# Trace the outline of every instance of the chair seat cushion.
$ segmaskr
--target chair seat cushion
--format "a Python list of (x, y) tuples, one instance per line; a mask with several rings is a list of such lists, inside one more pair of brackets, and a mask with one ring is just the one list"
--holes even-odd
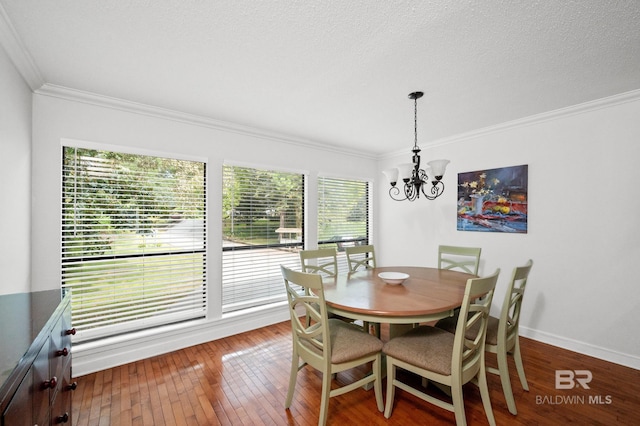
[[(499, 319), (491, 316), (490, 315), (487, 326), (486, 344), (495, 346), (498, 342), (498, 333)], [(458, 317), (454, 316), (455, 317), (449, 317), (438, 321), (434, 327), (447, 331), (451, 333), (455, 333)], [(465, 337), (470, 340), (474, 340), (477, 335), (480, 325), (479, 321), (467, 330)]]
[(411, 330), (403, 335), (392, 339), (385, 344), (382, 350), (384, 354), (426, 370), (432, 371), (444, 375), (451, 375), (451, 365), (454, 341), (454, 334), (448, 332), (439, 328), (428, 326), (421, 326)]
[(329, 319), (329, 326), (331, 337), (332, 350), (331, 357), (331, 362), (336, 364), (346, 362), (379, 352), (382, 348), (383, 344), (381, 340), (370, 334), (363, 332), (361, 328), (355, 325), (336, 319)]

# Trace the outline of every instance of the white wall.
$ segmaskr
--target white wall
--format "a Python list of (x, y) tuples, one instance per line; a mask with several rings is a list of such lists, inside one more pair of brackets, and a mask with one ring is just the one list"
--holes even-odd
[[(411, 264), (436, 266), (438, 244), (464, 245), (482, 247), (481, 273), (488, 274), (498, 268), (502, 270), (494, 308), (501, 305), (507, 281), (514, 267), (524, 264), (530, 257), (534, 262), (523, 307), (521, 335), (640, 369), (640, 335), (637, 331), (637, 315), (640, 310), (640, 279), (636, 278), (635, 262), (640, 260), (640, 229), (637, 218), (640, 211), (640, 191), (636, 174), (640, 155), (640, 91), (540, 116), (448, 141), (436, 147), (423, 150), (423, 160), (445, 158), (451, 159), (445, 178), (446, 193), (435, 201), (396, 202), (387, 197), (387, 183), (380, 181), (378, 201), (379, 244), (376, 249), (381, 264)], [(512, 234), (456, 231), (457, 173), (517, 165), (528, 164), (529, 182), (528, 234)], [(380, 161), (380, 170), (409, 160), (409, 146), (406, 154)]]
[[(96, 105), (104, 99), (53, 88), (45, 88), (34, 93), (33, 148), (33, 246), (32, 253), (34, 290), (60, 288), (60, 267), (61, 139), (71, 139), (106, 144), (114, 150), (136, 148), (160, 154), (169, 153), (208, 161), (208, 218), (210, 237), (208, 250), (210, 311), (208, 319), (185, 330), (180, 328), (157, 336), (144, 334), (126, 339), (115, 339), (108, 348), (85, 345), (74, 348), (74, 374), (78, 375), (190, 345), (222, 337), (288, 319), (288, 311), (284, 304), (279, 308), (232, 318), (222, 317), (219, 307), (221, 287), (221, 211), (222, 165), (225, 161), (247, 165), (264, 166), (307, 173), (311, 192), (319, 173), (340, 177), (372, 179), (377, 173), (377, 161), (373, 158), (365, 158), (329, 148), (313, 148), (283, 138), (253, 135), (245, 131), (221, 130), (206, 120), (140, 106), (116, 102), (109, 105)], [(312, 230), (316, 228), (316, 215), (307, 216), (305, 226)], [(83, 102), (64, 98), (81, 96)]]
[(31, 174), (31, 90), (11, 62), (4, 49), (0, 45), (0, 295), (30, 291), (30, 264)]

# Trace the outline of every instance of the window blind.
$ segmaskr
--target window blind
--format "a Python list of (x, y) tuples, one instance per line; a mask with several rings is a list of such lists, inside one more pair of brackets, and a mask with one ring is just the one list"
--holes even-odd
[(206, 308), (206, 165), (199, 162), (70, 147), (63, 147), (62, 222), (62, 248), (61, 265), (63, 290), (72, 292), (72, 322), (77, 331), (76, 340), (83, 341), (164, 324), (204, 317)]
[(369, 240), (369, 183), (365, 181), (340, 179), (324, 177), (319, 177), (318, 182), (318, 247), (323, 248), (336, 247), (338, 254), (338, 266), (339, 273), (348, 273), (348, 267), (344, 251), (347, 246), (368, 244)]
[(226, 165), (223, 168), (223, 186), (222, 297), (222, 312), (229, 312), (286, 300), (286, 294), (280, 268), (281, 264), (291, 268), (299, 269), (299, 250), (303, 247), (304, 176), (299, 174)]

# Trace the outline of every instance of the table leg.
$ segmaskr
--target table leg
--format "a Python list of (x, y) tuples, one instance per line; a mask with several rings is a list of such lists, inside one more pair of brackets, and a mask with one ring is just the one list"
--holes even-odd
[(412, 324), (390, 324), (389, 327), (389, 339), (394, 339), (392, 338), (397, 337), (407, 332), (413, 328), (415, 326)]

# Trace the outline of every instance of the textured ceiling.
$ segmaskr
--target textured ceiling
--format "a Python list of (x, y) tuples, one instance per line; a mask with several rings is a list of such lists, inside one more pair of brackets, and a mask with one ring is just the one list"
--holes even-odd
[(38, 71), (42, 82), (258, 128), (313, 142), (366, 151), (375, 155), (411, 148), (413, 141), (413, 103), (406, 96), (417, 89), (426, 93), (418, 103), (418, 142), (422, 146), (462, 133), (640, 88), (640, 1), (568, 0), (459, 0), (309, 0), (305, 1), (191, 0), (84, 1), (0, 0), (5, 16)]

